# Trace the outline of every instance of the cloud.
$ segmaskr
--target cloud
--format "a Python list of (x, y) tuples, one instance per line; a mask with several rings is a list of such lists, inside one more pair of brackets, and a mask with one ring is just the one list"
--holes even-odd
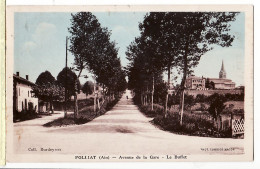
[(44, 22), (40, 22), (42, 23), (39, 23), (35, 30), (34, 34), (32, 36), (33, 40), (37, 42), (41, 42), (45, 40), (49, 40), (54, 36), (57, 31), (56, 26), (53, 24)]
[(23, 51), (28, 51), (33, 50), (36, 46), (36, 44), (32, 41), (28, 41), (24, 43), (23, 47)]
[(48, 47), (53, 46), (53, 44), (55, 41), (55, 35), (57, 31), (56, 26), (53, 24), (45, 22), (40, 22), (42, 23), (39, 23), (35, 29), (35, 30), (31, 36), (31, 39), (23, 44), (21, 50), (22, 48), (21, 54), (29, 55), (33, 53), (35, 51), (39, 51), (44, 48), (48, 46)]

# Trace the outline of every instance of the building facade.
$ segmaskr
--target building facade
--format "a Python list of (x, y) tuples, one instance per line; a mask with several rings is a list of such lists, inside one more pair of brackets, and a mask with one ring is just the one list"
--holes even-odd
[(208, 79), (209, 82), (213, 82), (214, 84), (214, 88), (217, 89), (235, 89), (235, 83), (231, 81), (233, 80), (228, 79), (212, 78), (208, 78)]
[(190, 76), (188, 78), (187, 76), (186, 83), (186, 88), (191, 89), (195, 89), (200, 90), (201, 88), (201, 90), (205, 89), (205, 78), (202, 77)]
[(35, 84), (29, 81), (29, 77), (27, 74), (25, 79), (19, 76), (19, 72), (17, 72), (17, 73), (13, 75), (13, 107), (14, 111), (20, 112), (25, 111), (33, 111), (38, 112), (38, 98), (35, 97), (33, 92), (32, 91), (32, 87), (36, 85)]
[(235, 83), (230, 79), (226, 79), (226, 72), (224, 66), (224, 62), (222, 61), (221, 69), (219, 73), (219, 78), (208, 78), (192, 76), (187, 77), (186, 82), (186, 88), (189, 89), (203, 90), (207, 90), (208, 88), (207, 83), (212, 84), (214, 84), (213, 88), (216, 89), (235, 89)]
[(222, 62), (221, 69), (219, 73), (219, 78), (208, 78), (209, 83), (210, 82), (213, 82), (214, 84), (214, 88), (217, 89), (235, 89), (235, 85), (234, 81), (233, 83), (231, 79), (226, 79), (226, 72), (224, 67), (224, 63), (222, 59)]

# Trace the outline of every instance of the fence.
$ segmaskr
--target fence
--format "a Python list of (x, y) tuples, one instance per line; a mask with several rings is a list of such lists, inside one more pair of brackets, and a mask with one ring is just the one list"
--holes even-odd
[(244, 119), (232, 119), (232, 136), (239, 134), (244, 134)]

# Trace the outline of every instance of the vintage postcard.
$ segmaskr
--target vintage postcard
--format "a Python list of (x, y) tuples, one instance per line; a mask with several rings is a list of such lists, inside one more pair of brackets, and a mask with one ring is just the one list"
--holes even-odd
[(7, 46), (6, 57), (6, 121), (7, 125), (6, 146), (6, 162), (141, 162), (216, 161), (253, 161), (253, 6), (247, 5), (163, 5), (161, 6), (7, 6), (6, 31)]

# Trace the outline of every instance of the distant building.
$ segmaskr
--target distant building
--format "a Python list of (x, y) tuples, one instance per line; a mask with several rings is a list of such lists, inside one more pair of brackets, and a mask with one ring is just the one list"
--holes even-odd
[(25, 79), (19, 76), (19, 72), (17, 72), (17, 73), (13, 75), (13, 105), (14, 111), (20, 112), (23, 111), (34, 110), (32, 111), (38, 112), (38, 98), (35, 97), (33, 92), (32, 91), (32, 87), (36, 85), (35, 84), (29, 81), (29, 77), (27, 74)]
[(209, 82), (213, 82), (214, 84), (215, 89), (235, 89), (235, 83), (231, 81), (233, 80), (227, 79), (226, 78), (226, 72), (224, 68), (224, 63), (222, 60), (222, 64), (221, 69), (219, 73), (219, 78), (208, 78), (208, 79)]
[(213, 83), (215, 89), (235, 89), (235, 83), (231, 81), (233, 80), (227, 79), (226, 78), (226, 72), (224, 66), (224, 62), (222, 61), (221, 69), (219, 73), (219, 78), (207, 78), (192, 76), (187, 77), (186, 82), (186, 88), (190, 89), (205, 90), (209, 87), (205, 84), (208, 83)]
[(213, 82), (214, 84), (214, 88), (217, 89), (235, 89), (235, 84), (236, 83), (232, 82), (232, 80), (228, 79), (226, 79), (212, 78), (208, 78), (209, 82)]
[(226, 79), (226, 72), (224, 68), (224, 64), (222, 59), (222, 64), (221, 69), (219, 73), (219, 78), (222, 79)]
[(202, 77), (190, 76), (188, 78), (187, 76), (186, 83), (186, 88), (191, 89), (205, 89), (205, 80), (206, 82), (205, 78)]

